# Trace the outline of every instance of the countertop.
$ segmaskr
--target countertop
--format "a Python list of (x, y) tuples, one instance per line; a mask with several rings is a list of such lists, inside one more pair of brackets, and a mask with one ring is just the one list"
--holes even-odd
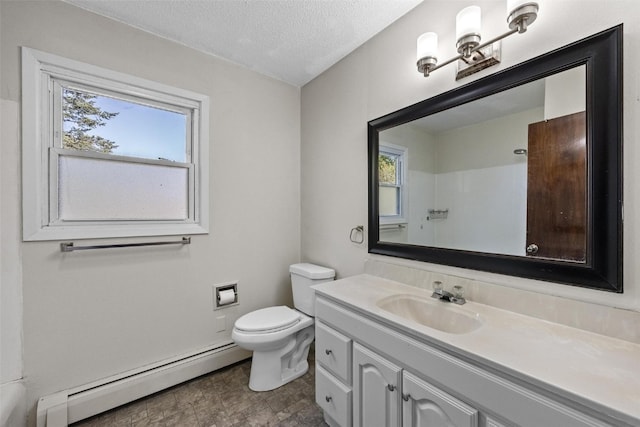
[(460, 354), (483, 365), (495, 368), (552, 391), (557, 390), (572, 395), (574, 400), (595, 409), (600, 409), (628, 423), (640, 425), (640, 345), (630, 342), (558, 324), (470, 301), (461, 306), (435, 300), (434, 303), (452, 305), (451, 309), (459, 310), (479, 316), (483, 325), (477, 330), (463, 334), (452, 334), (443, 332), (393, 314), (379, 308), (375, 303), (383, 298), (401, 294), (429, 297), (431, 293), (419, 288), (371, 275), (364, 274), (314, 286), (316, 293), (343, 304), (377, 319), (411, 336)]

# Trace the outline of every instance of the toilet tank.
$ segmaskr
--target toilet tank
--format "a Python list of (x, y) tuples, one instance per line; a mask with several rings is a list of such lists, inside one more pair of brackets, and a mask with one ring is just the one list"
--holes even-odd
[(294, 307), (298, 310), (310, 316), (315, 316), (315, 292), (311, 286), (333, 280), (336, 272), (332, 269), (308, 263), (291, 264), (290, 269)]

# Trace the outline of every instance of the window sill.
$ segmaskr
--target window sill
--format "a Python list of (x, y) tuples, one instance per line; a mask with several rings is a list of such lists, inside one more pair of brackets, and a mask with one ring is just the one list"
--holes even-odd
[(50, 226), (41, 228), (30, 233), (25, 232), (23, 241), (44, 241), (78, 239), (88, 239), (130, 237), (160, 236), (208, 234), (208, 228), (200, 224), (168, 224), (126, 224), (116, 225), (108, 224), (104, 225), (70, 226)]

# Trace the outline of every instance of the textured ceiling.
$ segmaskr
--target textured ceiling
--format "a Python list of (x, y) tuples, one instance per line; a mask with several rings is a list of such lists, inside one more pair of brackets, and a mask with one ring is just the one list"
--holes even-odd
[(231, 61), (296, 86), (304, 85), (420, 3), (423, 0), (64, 0), (72, 4), (199, 50)]

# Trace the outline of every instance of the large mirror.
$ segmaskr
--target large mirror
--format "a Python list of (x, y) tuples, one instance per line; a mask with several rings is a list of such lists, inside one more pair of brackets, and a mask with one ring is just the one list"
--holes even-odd
[(622, 292), (622, 181), (621, 177), (622, 139), (622, 25), (472, 83), (369, 122), (369, 252), (612, 291)]

